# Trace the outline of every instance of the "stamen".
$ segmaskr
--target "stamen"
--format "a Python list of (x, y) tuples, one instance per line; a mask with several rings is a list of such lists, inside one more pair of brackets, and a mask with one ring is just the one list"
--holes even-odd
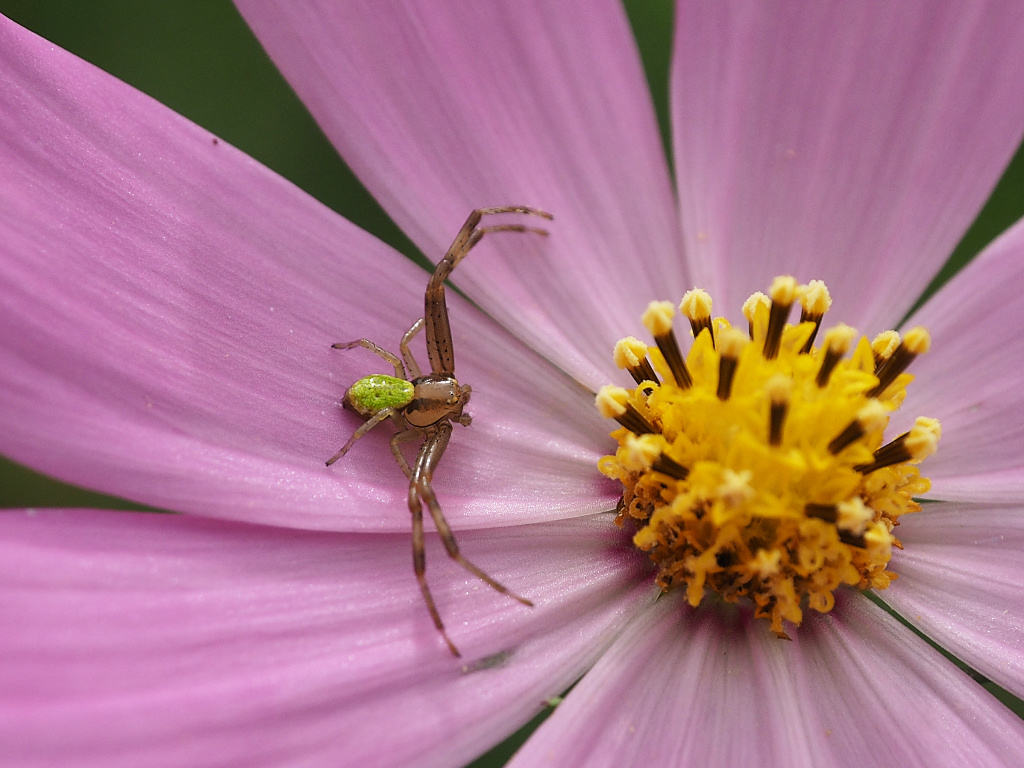
[(836, 455), (844, 449), (867, 434), (883, 429), (888, 420), (888, 412), (879, 400), (871, 400), (859, 410), (854, 420), (835, 438), (829, 443), (828, 450), (832, 455)]
[(828, 504), (819, 504), (809, 503), (804, 506), (804, 511), (807, 516), (819, 519), (831, 524), (833, 524), (837, 521), (838, 511), (836, 505)]
[(882, 468), (905, 462), (916, 463), (934, 453), (941, 435), (941, 426), (937, 419), (925, 417), (918, 417), (913, 428), (879, 449), (874, 453), (874, 461), (869, 464), (858, 465), (853, 468), (863, 474), (868, 474)]
[(817, 387), (824, 388), (827, 384), (833, 370), (849, 349), (856, 334), (854, 329), (844, 324), (840, 324), (826, 332), (824, 339), (825, 350), (821, 366), (815, 381)]
[(719, 332), (719, 373), (717, 389), (717, 397), (723, 401), (729, 398), (739, 356), (749, 340), (740, 332), (730, 328)]
[(642, 317), (642, 321), (652, 335), (674, 378), (676, 385), (682, 389), (689, 389), (692, 385), (692, 379), (684, 362), (672, 328), (672, 317), (674, 313), (674, 308), (670, 302), (655, 302), (650, 303)]
[(687, 468), (679, 464), (674, 460), (668, 456), (662, 453), (652, 462), (651, 467), (654, 471), (667, 475), (677, 480), (686, 480), (690, 472)]
[(806, 354), (812, 349), (824, 315), (830, 309), (832, 301), (830, 294), (824, 282), (820, 280), (812, 280), (804, 288), (799, 298), (802, 308), (800, 322), (814, 322), (814, 330), (800, 350), (802, 354)]
[(765, 336), (771, 304), (771, 300), (763, 293), (759, 291), (751, 295), (742, 306), (742, 312), (748, 323), (748, 332), (751, 340), (756, 340)]
[(900, 335), (894, 330), (887, 330), (876, 335), (871, 344), (874, 361), (874, 371), (877, 376), (882, 367), (889, 359), (900, 343)]
[(628, 335), (615, 344), (613, 359), (617, 367), (627, 370), (638, 385), (648, 381), (658, 385), (660, 381), (647, 356), (648, 346), (637, 338)]
[(766, 382), (765, 389), (769, 397), (770, 405), (769, 432), (769, 446), (781, 446), (784, 422), (787, 414), (792, 386), (792, 380), (783, 375), (777, 373)]
[(778, 355), (782, 336), (790, 310), (798, 294), (798, 285), (795, 279), (789, 276), (782, 276), (775, 278), (769, 291), (771, 299), (771, 307), (767, 332), (763, 349), (763, 355), (766, 360), (774, 360)]
[(606, 385), (601, 387), (595, 399), (596, 404), (600, 414), (605, 418), (613, 418), (629, 431), (636, 435), (654, 433), (658, 432), (645, 417), (641, 415), (629, 400), (629, 394), (627, 390), (611, 385)]
[(916, 327), (909, 330), (903, 340), (877, 373), (879, 381), (877, 386), (867, 393), (867, 397), (879, 397), (888, 387), (910, 364), (918, 356), (927, 352), (930, 348), (930, 335), (927, 330), (922, 327)]
[(711, 320), (712, 300), (710, 295), (702, 289), (696, 288), (685, 293), (679, 307), (681, 313), (689, 319), (693, 336), (696, 340), (702, 330), (707, 329), (711, 337), (713, 348), (715, 343), (714, 333)]

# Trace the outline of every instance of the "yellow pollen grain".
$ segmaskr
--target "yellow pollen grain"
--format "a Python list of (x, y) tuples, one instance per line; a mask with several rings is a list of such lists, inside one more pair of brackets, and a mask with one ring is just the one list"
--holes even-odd
[(911, 457), (911, 461), (918, 462), (931, 455), (937, 450), (938, 442), (941, 436), (941, 426), (936, 419), (925, 417), (918, 417), (914, 426), (910, 431), (905, 441), (904, 445)]
[(792, 379), (782, 374), (774, 374), (765, 382), (765, 390), (771, 403), (776, 404), (786, 403), (789, 400), (792, 389)]
[(758, 291), (751, 295), (742, 305), (742, 313), (749, 324), (753, 325), (758, 317), (759, 311), (764, 311), (765, 322), (767, 319), (767, 314), (771, 301), (765, 293)]
[(830, 294), (824, 282), (820, 280), (811, 280), (800, 292), (800, 301), (802, 309), (810, 316), (815, 316), (819, 317), (823, 315), (830, 309), (832, 302)]
[(720, 356), (728, 358), (738, 358), (742, 352), (743, 349), (749, 342), (748, 336), (740, 331), (732, 328), (727, 328), (720, 330), (717, 340), (717, 349)]
[(710, 318), (712, 309), (712, 299), (709, 293), (700, 288), (695, 288), (685, 293), (679, 306), (680, 313), (692, 321), (702, 321)]
[(773, 281), (768, 293), (773, 303), (788, 306), (792, 305), (799, 295), (800, 287), (795, 278), (791, 276), (778, 276)]
[(905, 334), (902, 342), (905, 348), (914, 355), (919, 355), (927, 353), (930, 349), (931, 343), (930, 333), (923, 327), (918, 326), (911, 329)]
[(735, 471), (730, 469), (725, 469), (722, 473), (722, 481), (716, 490), (718, 498), (729, 507), (737, 507), (752, 498), (755, 492), (750, 484), (753, 474), (750, 470)]
[(645, 435), (638, 437), (628, 434), (623, 445), (625, 450), (623, 465), (631, 471), (640, 471), (649, 469), (662, 452), (661, 439), (653, 435)]
[(837, 354), (841, 355), (846, 353), (851, 347), (856, 336), (856, 330), (845, 324), (839, 324), (825, 332), (823, 342), (823, 346), (834, 351)]
[(872, 433), (883, 429), (888, 422), (889, 416), (889, 412), (883, 404), (878, 400), (870, 400), (857, 412), (856, 419), (865, 433)]
[(875, 513), (858, 497), (836, 504), (837, 514), (836, 525), (840, 528), (847, 530), (854, 534), (859, 535), (863, 533), (867, 524), (873, 520)]
[(595, 403), (600, 414), (604, 418), (616, 418), (622, 416), (626, 411), (625, 405), (628, 400), (629, 394), (627, 390), (621, 387), (612, 385), (604, 385), (600, 389), (595, 398)]
[(667, 301), (651, 301), (641, 319), (643, 324), (655, 338), (666, 336), (672, 329), (672, 321), (675, 310), (673, 304)]
[(770, 550), (760, 549), (755, 554), (749, 564), (749, 569), (761, 579), (768, 579), (779, 573), (779, 566), (781, 558), (781, 552), (777, 550)]
[[(746, 602), (779, 638), (801, 623), (807, 609), (826, 613), (836, 604), (836, 589), (885, 589), (896, 576), (889, 568), (893, 548), (902, 546), (894, 534), (901, 516), (921, 510), (916, 498), (931, 488), (917, 464), (935, 452), (942, 430), (937, 420), (920, 416), (909, 431), (893, 439), (889, 420), (904, 401), (914, 377), (903, 371), (931, 345), (925, 329), (879, 334), (873, 342), (843, 323), (826, 330), (815, 345), (816, 326), (832, 301), (825, 286), (814, 280), (801, 287), (791, 276), (775, 279), (768, 293), (754, 294), (742, 307), (750, 332), (734, 329), (722, 318), (713, 319), (714, 334), (699, 332), (683, 346), (671, 334), (674, 309), (670, 302), (652, 302), (642, 320), (659, 344), (657, 351), (630, 336), (615, 346), (616, 365), (634, 375), (650, 352), (654, 365), (665, 366), (663, 344), (677, 355), (676, 366), (688, 372), (684, 383), (675, 374), (660, 384), (645, 381), (633, 388), (603, 386), (595, 399), (602, 416), (620, 421), (612, 433), (618, 449), (598, 462), (601, 473), (623, 484), (616, 523), (630, 528), (634, 545), (646, 553), (655, 566), (657, 584), (665, 591), (679, 588), (694, 607), (710, 596), (725, 602)], [(711, 313), (710, 296), (696, 288), (686, 294), (678, 310), (703, 330)], [(798, 299), (803, 309), (800, 320), (789, 323), (784, 311)]]
[(871, 344), (872, 350), (877, 357), (884, 359), (889, 359), (900, 343), (900, 336), (895, 330), (887, 330), (876, 335)]
[(627, 336), (616, 343), (613, 356), (615, 365), (621, 369), (628, 369), (637, 367), (646, 356), (648, 351), (648, 345), (633, 336)]

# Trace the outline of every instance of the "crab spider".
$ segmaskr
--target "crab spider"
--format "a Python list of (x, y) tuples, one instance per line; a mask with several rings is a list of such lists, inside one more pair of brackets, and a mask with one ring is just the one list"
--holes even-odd
[[(382, 422), (391, 419), (397, 428), (390, 441), (391, 453), (409, 480), (408, 503), (412, 517), (414, 571), (432, 620), (453, 654), (459, 656), (458, 650), (447, 634), (426, 580), (423, 517), (423, 506), (428, 509), (449, 557), (496, 590), (528, 606), (533, 605), (530, 601), (510, 591), (463, 556), (432, 488), (432, 477), (449, 442), (453, 420), (467, 427), (472, 419), (463, 410), (470, 397), (471, 388), (458, 382), (454, 374), (454, 352), (445, 295), (444, 283), (456, 266), (487, 233), (504, 231), (525, 232), (547, 235), (547, 230), (519, 224), (480, 225), (483, 215), (521, 213), (552, 219), (552, 215), (540, 210), (522, 206), (504, 206), (473, 210), (444, 257), (437, 265), (426, 287), (424, 317), (417, 320), (402, 337), (400, 344), (401, 358), (365, 338), (331, 345), (337, 349), (365, 348), (394, 366), (395, 376), (378, 374), (363, 377), (349, 387), (342, 400), (343, 407), (357, 414), (364, 422), (337, 453), (325, 463), (329, 466), (344, 456), (357, 440)], [(423, 375), (409, 347), (410, 341), (424, 328), (431, 372)], [(411, 466), (401, 451), (400, 444), (422, 439), (416, 459)]]

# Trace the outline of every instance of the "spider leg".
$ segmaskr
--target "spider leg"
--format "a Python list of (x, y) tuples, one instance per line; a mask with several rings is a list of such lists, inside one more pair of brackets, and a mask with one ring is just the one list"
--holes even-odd
[(505, 224), (483, 227), (478, 226), (484, 215), (507, 213), (524, 213), (552, 220), (552, 215), (538, 209), (522, 206), (502, 206), (473, 210), (444, 257), (437, 265), (426, 287), (424, 320), (426, 325), (427, 347), (431, 368), (434, 373), (454, 373), (454, 354), (445, 295), (444, 283), (457, 265), (481, 239), (488, 232), (506, 231), (531, 232), (542, 235), (549, 234), (543, 229), (515, 224)]
[(392, 408), (384, 408), (376, 413), (356, 430), (342, 448), (325, 463), (328, 467), (343, 457), (357, 440), (383, 421), (396, 415), (400, 415), (396, 409)]
[(409, 347), (411, 339), (424, 327), (424, 319), (420, 318), (415, 322), (403, 336), (400, 343), (400, 350), (407, 369), (408, 369), (410, 380), (418, 378), (422, 375), (421, 370), (412, 353)]
[(369, 350), (393, 365), (396, 373), (397, 378), (406, 379), (406, 372), (402, 365), (402, 361), (392, 353), (382, 348), (366, 338), (362, 338), (357, 340), (332, 344), (332, 348), (339, 349), (351, 349), (357, 347), (362, 347)]
[(391, 452), (407, 478), (411, 479), (412, 475), (412, 471), (405, 457), (400, 450), (399, 444), (403, 442), (409, 442), (423, 435), (422, 429), (413, 428), (394, 433), (390, 441)]
[(436, 625), (451, 647), (451, 641), (447, 638), (424, 577), (425, 561), (422, 550), (422, 542), (416, 543), (416, 521), (418, 516), (422, 527), (422, 505), (426, 504), (449, 557), (497, 591), (531, 607), (533, 603), (509, 590), (463, 556), (433, 490), (431, 482), (433, 473), (439, 462), (449, 441), (452, 429), (450, 421), (443, 421), (436, 426), (436, 431), (427, 437), (420, 449), (410, 483), (409, 503), (414, 519), (414, 564), (420, 585)]

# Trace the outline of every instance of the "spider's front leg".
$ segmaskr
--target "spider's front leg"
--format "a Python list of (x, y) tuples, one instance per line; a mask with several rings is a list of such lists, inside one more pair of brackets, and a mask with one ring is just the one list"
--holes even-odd
[(448, 444), (452, 430), (451, 422), (444, 420), (437, 424), (421, 446), (410, 480), (409, 495), (409, 505), (413, 520), (413, 548), (414, 570), (427, 606), (435, 625), (455, 656), (461, 655), (448, 636), (425, 578), (425, 557), (422, 507), (426, 504), (449, 557), (496, 590), (532, 608), (532, 602), (514, 593), (484, 572), (461, 554), (457, 542), (438, 502), (431, 483), (433, 474)]
[(546, 236), (548, 230), (517, 224), (502, 224), (480, 227), (481, 218), (486, 215), (508, 213), (521, 213), (535, 215), (549, 220), (554, 219), (552, 215), (541, 210), (524, 206), (501, 206), (473, 210), (444, 257), (437, 265), (428, 283), (425, 294), (425, 309), (424, 316), (428, 356), (433, 373), (454, 373), (454, 352), (445, 295), (444, 283), (458, 264), (480, 240), (486, 233), (502, 231), (531, 232)]

